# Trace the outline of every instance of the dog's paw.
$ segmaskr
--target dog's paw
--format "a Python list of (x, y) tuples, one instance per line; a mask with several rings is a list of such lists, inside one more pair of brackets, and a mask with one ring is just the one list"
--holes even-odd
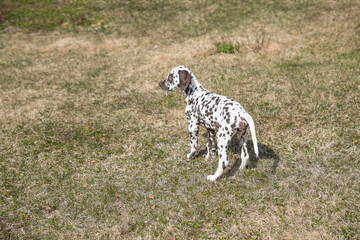
[(194, 159), (196, 156), (197, 152), (194, 152), (187, 154), (187, 159)]
[(239, 168), (239, 170), (244, 171), (247, 169), (248, 169), (249, 166), (244, 164), (243, 166), (242, 164)]
[(207, 180), (211, 181), (215, 181), (216, 179), (217, 178), (213, 175), (209, 175), (208, 177), (207, 175)]

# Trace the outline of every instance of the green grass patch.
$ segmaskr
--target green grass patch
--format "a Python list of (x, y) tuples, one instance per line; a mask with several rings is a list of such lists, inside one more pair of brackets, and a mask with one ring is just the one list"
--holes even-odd
[(48, 0), (44, 1), (40, 0), (28, 0), (6, 1), (8, 0), (0, 2), (1, 10), (1, 15), (2, 21), (0, 21), (0, 29), (3, 29), (9, 26), (17, 27), (29, 32), (42, 30), (45, 31), (49, 31), (57, 29), (60, 27), (72, 30), (78, 30), (78, 27), (86, 27), (103, 20), (99, 12), (100, 9), (95, 2), (81, 0), (73, 1), (68, 1)]
[(216, 51), (219, 53), (224, 53), (229, 54), (234, 53), (239, 50), (239, 46), (235, 45), (232, 43), (221, 42), (217, 42), (214, 44), (216, 48)]

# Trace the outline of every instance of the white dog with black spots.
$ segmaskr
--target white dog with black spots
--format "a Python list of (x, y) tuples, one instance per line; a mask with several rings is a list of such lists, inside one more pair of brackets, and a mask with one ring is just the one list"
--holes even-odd
[(172, 69), (166, 79), (165, 79), (158, 84), (162, 89), (168, 91), (181, 90), (185, 95), (186, 108), (185, 110), (188, 123), (188, 128), (190, 136), (190, 152), (186, 158), (193, 158), (197, 155), (198, 141), (198, 130), (199, 126), (205, 127), (208, 132), (207, 152), (206, 159), (208, 159), (216, 157), (216, 147), (218, 151), (219, 158), (218, 167), (214, 175), (210, 175), (206, 178), (211, 181), (216, 180), (221, 175), (228, 164), (227, 155), (227, 148), (232, 138), (236, 133), (240, 140), (241, 152), (241, 161), (240, 170), (247, 168), (249, 156), (247, 148), (247, 141), (248, 139), (246, 131), (249, 126), (253, 142), (255, 154), (258, 158), (258, 147), (255, 130), (254, 122), (252, 118), (239, 103), (227, 97), (215, 94), (209, 91), (202, 86), (192, 72), (185, 66), (179, 66)]

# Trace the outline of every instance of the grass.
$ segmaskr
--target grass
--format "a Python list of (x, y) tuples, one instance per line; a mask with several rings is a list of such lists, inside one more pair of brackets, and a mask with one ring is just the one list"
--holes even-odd
[[(360, 56), (359, 1), (330, 2), (324, 1), (176, 1), (35, 1), (0, 1), (0, 239), (7, 239), (285, 239), (358, 239), (360, 235), (360, 180), (359, 64)], [(251, 169), (239, 172), (240, 156), (238, 141), (234, 138), (228, 151), (230, 164), (223, 177), (214, 183), (206, 181), (206, 176), (216, 171), (217, 161), (205, 162), (206, 130), (200, 129), (200, 155), (196, 159), (186, 160), (189, 145), (183, 95), (179, 92), (165, 93), (156, 84), (164, 78), (173, 66), (187, 64), (206, 88), (239, 101), (254, 118), (259, 142), (260, 159), (251, 158)], [(233, 44), (234, 54), (218, 52), (216, 43)], [(250, 156), (255, 156), (250, 142)]]
[(3, 10), (1, 15), (2, 19), (1, 29), (3, 29), (9, 26), (21, 28), (28, 32), (40, 30), (46, 31), (50, 31), (60, 27), (68, 29), (75, 30), (80, 26), (89, 26), (98, 22), (101, 18), (97, 12), (101, 9), (95, 5), (97, 4), (87, 4), (87, 1), (66, 1), (48, 0), (44, 1), (30, 0), (9, 1), (5, 0), (1, 4)]
[(231, 43), (221, 42), (216, 42), (215, 45), (217, 49), (217, 52), (220, 53), (234, 53), (236, 52), (234, 51), (239, 49), (239, 47)]

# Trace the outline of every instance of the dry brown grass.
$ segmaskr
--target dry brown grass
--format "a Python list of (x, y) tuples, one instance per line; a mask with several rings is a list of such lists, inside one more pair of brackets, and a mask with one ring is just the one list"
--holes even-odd
[[(153, 22), (159, 29), (151, 33), (141, 16), (135, 24), (125, 17), (126, 24), (119, 31), (123, 35), (84, 31), (77, 33), (57, 31), (46, 33), (26, 33), (6, 28), (0, 35), (0, 238), (9, 239), (308, 239), (358, 239), (360, 235), (360, 122), (359, 65), (360, 59), (359, 4), (352, 2), (317, 2), (307, 1), (303, 3), (270, 2), (265, 10), (255, 6), (255, 11), (241, 18), (231, 14), (234, 3), (212, 3), (202, 10), (195, 9), (201, 29), (197, 30), (196, 25), (188, 26), (195, 36), (176, 39), (169, 36), (177, 31), (166, 23)], [(217, 161), (205, 162), (205, 131), (200, 131), (200, 157), (187, 161), (188, 141), (183, 95), (179, 93), (166, 93), (157, 88), (157, 82), (164, 78), (172, 67), (182, 63), (190, 67), (204, 86), (217, 93), (229, 96), (241, 102), (255, 120), (260, 148), (260, 159), (251, 158), (251, 169), (245, 172), (236, 171), (241, 161), (236, 139), (232, 142), (229, 152), (230, 167), (223, 177), (214, 183), (206, 181), (206, 176), (215, 171)], [(237, 42), (248, 50), (230, 54), (217, 54), (214, 43), (222, 39)], [(208, 14), (216, 14), (224, 9), (229, 11), (228, 28), (221, 29), (217, 22), (201, 23)], [(179, 26), (190, 24), (192, 15), (181, 21), (181, 15), (175, 15)], [(191, 14), (192, 2), (186, 1), (184, 12)], [(242, 7), (251, 9), (253, 4), (247, 3)], [(116, 19), (109, 26), (117, 25)], [(116, 10), (108, 9), (110, 15)]]

